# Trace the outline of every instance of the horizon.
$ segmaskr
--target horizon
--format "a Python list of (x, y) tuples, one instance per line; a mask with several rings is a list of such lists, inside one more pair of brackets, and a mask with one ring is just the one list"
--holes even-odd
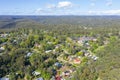
[(67, 17), (71, 16), (76, 17), (74, 16), (84, 17), (85, 16), (85, 17), (89, 16), (87, 17), (91, 16), (89, 17), (96, 16), (100, 17), (103, 16), (109, 16), (107, 17), (112, 16), (120, 16), (120, 15), (1, 15), (0, 16), (26, 16), (30, 17), (35, 16), (40, 16), (41, 18), (41, 16), (45, 17), (50, 16), (50, 17), (55, 16), (57, 17), (62, 16), (69, 16)]

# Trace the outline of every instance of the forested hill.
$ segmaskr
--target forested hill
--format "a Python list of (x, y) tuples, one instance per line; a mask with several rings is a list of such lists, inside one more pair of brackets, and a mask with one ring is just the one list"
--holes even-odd
[(26, 27), (31, 27), (35, 26), (40, 27), (40, 25), (59, 25), (63, 24), (70, 25), (75, 25), (83, 27), (111, 27), (111, 26), (115, 27), (119, 27), (120, 25), (120, 16), (0, 16), (0, 28), (11, 28)]

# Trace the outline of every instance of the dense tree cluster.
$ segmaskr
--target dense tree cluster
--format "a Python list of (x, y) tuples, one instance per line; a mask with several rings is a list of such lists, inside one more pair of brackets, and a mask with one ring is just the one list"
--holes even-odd
[[(7, 25), (4, 25), (11, 29), (10, 30), (6, 29), (1, 29), (0, 32), (0, 77), (6, 77), (6, 76), (10, 78), (10, 80), (32, 80), (37, 78), (42, 77), (46, 80), (50, 80), (53, 76), (60, 74), (60, 70), (59, 66), (55, 66), (55, 63), (60, 63), (65, 66), (68, 65), (70, 66), (68, 67), (76, 70), (73, 73), (71, 78), (67, 78), (65, 79), (72, 80), (119, 80), (120, 78), (120, 62), (119, 64), (120, 57), (120, 53), (119, 55), (120, 49), (119, 50), (120, 44), (120, 33), (119, 31), (120, 29), (118, 25), (119, 18), (118, 17), (118, 21), (111, 21), (116, 19), (115, 17), (101, 18), (94, 17), (92, 20), (94, 23), (92, 25), (91, 19), (91, 17), (85, 17), (78, 18), (76, 17), (64, 17), (58, 18), (63, 21), (59, 22), (56, 17), (51, 18), (55, 20), (57, 22), (48, 22), (52, 19), (50, 18), (52, 17), (48, 18), (46, 16), (44, 20), (42, 16), (43, 21), (39, 22), (35, 22), (40, 19), (38, 18), (31, 17), (30, 19), (21, 19), (17, 21), (13, 19), (9, 19), (17, 22), (15, 23), (10, 23), (6, 21)], [(95, 38), (98, 40), (96, 41), (85, 41), (83, 45), (79, 44), (77, 40), (81, 37), (90, 37)], [(74, 64), (70, 64), (73, 62), (64, 62), (69, 60), (70, 57), (75, 58), (76, 56), (81, 58), (81, 63), (77, 65)], [(85, 56), (87, 52), (87, 51), (93, 54), (94, 55), (98, 56), (100, 58), (98, 60), (94, 60)], [(74, 23), (72, 22), (80, 20), (80, 24)], [(17, 27), (18, 28), (13, 29), (9, 26)], [(39, 72), (39, 75), (35, 75), (35, 72)], [(110, 25), (109, 25), (105, 23), (111, 22)], [(0, 24), (3, 25), (2, 22), (1, 20)], [(104, 22), (107, 19), (109, 19), (108, 21)], [(101, 21), (101, 23), (100, 23), (96, 21)], [(66, 21), (69, 19), (71, 21)], [(101, 20), (105, 19), (104, 21)], [(94, 26), (99, 25), (96, 27)]]

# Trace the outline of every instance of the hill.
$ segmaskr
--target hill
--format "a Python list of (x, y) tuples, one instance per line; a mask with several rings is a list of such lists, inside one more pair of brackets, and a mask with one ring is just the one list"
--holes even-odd
[(59, 25), (63, 24), (70, 25), (75, 25), (83, 27), (109, 27), (113, 26), (115, 27), (119, 27), (120, 23), (119, 24), (120, 20), (120, 16), (0, 16), (0, 28), (12, 28), (27, 27), (31, 27), (33, 25), (38, 27), (38, 26), (42, 24), (43, 25)]

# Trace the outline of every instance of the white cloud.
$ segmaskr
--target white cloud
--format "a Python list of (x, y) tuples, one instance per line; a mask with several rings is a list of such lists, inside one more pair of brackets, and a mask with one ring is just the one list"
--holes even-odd
[(95, 15), (93, 14), (99, 15), (99, 11), (91, 11), (91, 10), (86, 13), (90, 14)]
[(54, 15), (58, 14), (56, 15), (61, 14), (59, 15), (67, 14), (71, 14), (71, 10), (70, 9), (73, 5), (73, 3), (69, 1), (61, 1), (55, 4), (47, 4), (45, 8), (41, 9), (42, 8), (36, 9), (35, 13), (36, 11), (36, 14), (54, 14), (52, 15), (56, 14)]
[(109, 11), (105, 11), (104, 13), (114, 15), (120, 15), (120, 10), (107, 10)]
[(96, 1), (98, 0), (89, 0), (91, 1), (90, 6), (95, 6), (96, 5)]
[(49, 10), (44, 9), (40, 8), (37, 9), (33, 12), (38, 15), (39, 14), (44, 14), (42, 15), (47, 14), (52, 12)]
[(39, 8), (35, 10), (35, 13), (39, 13), (44, 12), (44, 10), (40, 8)]
[(93, 2), (96, 1), (98, 0), (96, 0), (89, 0)]
[(95, 3), (92, 3), (89, 5), (94, 6), (95, 6)]
[(53, 14), (57, 13), (57, 11), (53, 11), (52, 9), (43, 8), (40, 8), (36, 9), (33, 13), (36, 15), (55, 15)]
[(65, 8), (72, 7), (73, 4), (71, 2), (67, 1), (61, 1), (63, 2), (59, 2), (57, 6), (57, 8)]
[(112, 0), (107, 0), (106, 5), (108, 6), (112, 6), (113, 3)]
[(88, 11), (88, 14), (92, 14), (95, 15), (93, 14), (98, 15), (120, 15), (120, 10), (106, 10), (104, 11)]
[(47, 4), (46, 7), (48, 9), (54, 9), (57, 8), (55, 9), (65, 8), (63, 9), (69, 8), (73, 6), (73, 3), (69, 1), (61, 1), (56, 4)]
[(51, 9), (56, 7), (56, 5), (52, 4), (48, 4), (46, 7), (46, 8)]

